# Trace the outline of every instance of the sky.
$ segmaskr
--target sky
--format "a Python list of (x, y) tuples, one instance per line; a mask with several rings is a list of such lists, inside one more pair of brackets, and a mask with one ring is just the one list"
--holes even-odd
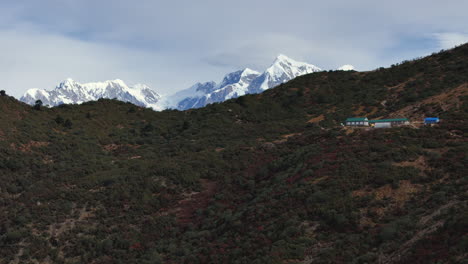
[(359, 70), (364, 71), (427, 55), (468, 42), (468, 15), (468, 1), (462, 0), (430, 1), (424, 0), (394, 0), (390, 1), (368, 0), (321, 0), (239, 0), (233, 1), (213, 0), (48, 0), (0, 0), (0, 89), (6, 90), (8, 94), (19, 97), (29, 88), (52, 89), (64, 79), (71, 78), (81, 83), (118, 79), (122, 79), (128, 84), (144, 83), (159, 93), (165, 95), (187, 88), (197, 82), (218, 81), (227, 73), (248, 67), (261, 72), (270, 65), (278, 54), (284, 54), (296, 60), (311, 63), (323, 69), (334, 69), (345, 64), (352, 64)]

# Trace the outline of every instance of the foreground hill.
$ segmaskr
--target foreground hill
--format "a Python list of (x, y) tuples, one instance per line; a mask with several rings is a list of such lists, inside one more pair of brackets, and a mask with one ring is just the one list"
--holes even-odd
[[(7, 96), (0, 97), (0, 263), (379, 263), (456, 263), (466, 259), (467, 188), (468, 74), (468, 45), (421, 59), (370, 72), (321, 72), (303, 76), (260, 94), (246, 96), (194, 110), (156, 112), (127, 103), (108, 100), (36, 110)], [(400, 115), (418, 120), (425, 116), (439, 116), (443, 122), (433, 127), (410, 127), (370, 130), (342, 128), (340, 124), (348, 116), (391, 117)]]

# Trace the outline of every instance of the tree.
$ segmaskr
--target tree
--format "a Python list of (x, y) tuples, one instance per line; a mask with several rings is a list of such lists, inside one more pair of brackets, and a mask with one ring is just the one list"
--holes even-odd
[(133, 106), (132, 106), (128, 109), (127, 113), (135, 113), (136, 112), (136, 108)]
[(0, 96), (6, 96), (6, 94), (5, 90), (0, 90)]
[(185, 119), (182, 126), (182, 130), (186, 130), (190, 128), (190, 123), (186, 120)]
[(64, 122), (63, 116), (62, 118), (60, 115), (56, 115), (58, 116), (54, 119), (57, 124), (63, 124)]
[(236, 100), (236, 104), (237, 103), (242, 106), (245, 107), (247, 106), (247, 97), (245, 96), (240, 96), (242, 97), (238, 97)]
[(66, 119), (64, 123), (64, 127), (66, 128), (70, 128), (68, 129), (72, 128), (73, 123), (72, 122), (70, 119)]
[(36, 100), (35, 104), (33, 108), (36, 110), (40, 110), (43, 104), (44, 103), (40, 100)]

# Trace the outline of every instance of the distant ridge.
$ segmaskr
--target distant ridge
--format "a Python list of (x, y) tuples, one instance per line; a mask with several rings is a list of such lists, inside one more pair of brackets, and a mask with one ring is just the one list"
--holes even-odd
[(80, 104), (84, 102), (97, 100), (101, 98), (115, 99), (132, 103), (139, 106), (152, 108), (155, 110), (160, 110), (158, 103), (161, 98), (161, 96), (146, 85), (142, 84), (137, 84), (131, 87), (127, 86), (123, 81), (118, 79), (101, 82), (86, 83), (82, 84), (77, 82), (69, 78), (60, 83), (54, 90), (29, 89), (20, 99), (22, 101), (29, 104), (34, 104), (36, 100), (41, 100), (44, 105), (55, 106), (62, 104)]
[(166, 107), (182, 110), (193, 108), (199, 108), (211, 103), (220, 102), (247, 94), (260, 93), (266, 90), (305, 74), (322, 71), (319, 67), (303, 62), (296, 61), (284, 55), (279, 54), (269, 68), (262, 73), (252, 70), (248, 68), (227, 74), (219, 84), (214, 82), (198, 83), (188, 89), (180, 91), (173, 95), (168, 97), (165, 102)]
[[(201, 83), (197, 83), (189, 88), (168, 96), (163, 97), (146, 85), (140, 84), (129, 86), (119, 79), (100, 82), (80, 83), (69, 78), (63, 81), (52, 90), (38, 89), (29, 89), (19, 100), (32, 105), (38, 100), (42, 101), (44, 105), (55, 106), (62, 104), (80, 104), (84, 102), (97, 100), (101, 98), (115, 99), (132, 103), (139, 106), (152, 108), (154, 110), (175, 109), (184, 110), (203, 107), (209, 104), (224, 101), (248, 94), (260, 93), (302, 75), (322, 71), (322, 69), (314, 65), (294, 60), (281, 53), (264, 72), (258, 72), (249, 68), (229, 73), (218, 83), (212, 81)], [(338, 70), (354, 70), (352, 65), (344, 65)]]

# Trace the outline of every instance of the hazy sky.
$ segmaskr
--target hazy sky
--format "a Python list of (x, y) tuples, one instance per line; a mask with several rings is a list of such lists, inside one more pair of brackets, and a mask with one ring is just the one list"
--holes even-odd
[(345, 64), (352, 64), (359, 70), (368, 70), (424, 55), (460, 44), (468, 41), (468, 0), (429, 1), (425, 0), (394, 0), (390, 1), (368, 0), (329, 0), (325, 1), (305, 0), (238, 0), (234, 1), (212, 0), (131, 0), (0, 0), (0, 89), (5, 89), (10, 95), (19, 96), (29, 88), (41, 88), (52, 89), (62, 80), (69, 77), (79, 82), (100, 81), (119, 78), (130, 84), (145, 83), (161, 94), (167, 94), (186, 88), (199, 81), (220, 80), (225, 73), (247, 67), (262, 71), (281, 53), (300, 61), (305, 61), (326, 69), (333, 69)]

